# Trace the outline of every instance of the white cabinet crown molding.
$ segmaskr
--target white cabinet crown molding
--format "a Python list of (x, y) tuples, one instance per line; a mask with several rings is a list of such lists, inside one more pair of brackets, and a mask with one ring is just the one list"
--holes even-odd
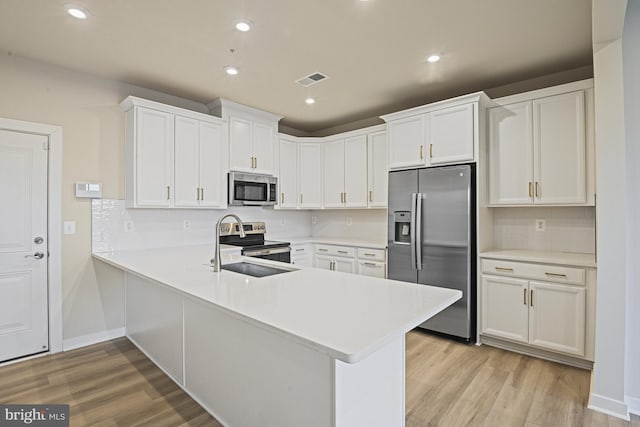
[(208, 114), (182, 108), (133, 96), (129, 96), (120, 103), (121, 108), (126, 111), (134, 107), (143, 107), (176, 115), (190, 118), (211, 123), (222, 124), (226, 122), (224, 119)]
[(354, 130), (332, 135), (319, 137), (306, 136), (304, 137), (295, 136), (283, 133), (278, 133), (278, 137), (286, 139), (293, 142), (318, 142), (325, 143), (334, 141), (340, 139), (344, 139), (377, 132), (386, 131), (387, 127), (386, 123), (376, 125)]
[(526, 101), (530, 101), (532, 100), (565, 93), (591, 89), (594, 87), (594, 79), (592, 78), (544, 88), (503, 97), (499, 98), (491, 99), (489, 107), (501, 106)]
[(269, 112), (245, 105), (223, 98), (219, 98), (206, 105), (211, 114), (226, 119), (230, 116), (239, 116), (244, 118), (248, 118), (254, 121), (271, 124), (276, 124), (283, 116), (278, 115)]
[(392, 113), (380, 116), (387, 123), (391, 121), (407, 117), (423, 114), (442, 109), (475, 102), (482, 104), (488, 103), (490, 99), (483, 91), (473, 93), (453, 98), (435, 102), (420, 106)]

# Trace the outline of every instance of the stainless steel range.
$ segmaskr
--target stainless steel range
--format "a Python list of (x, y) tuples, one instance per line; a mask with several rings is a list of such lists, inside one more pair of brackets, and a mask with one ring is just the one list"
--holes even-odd
[(241, 255), (290, 263), (290, 243), (288, 242), (265, 240), (266, 227), (264, 222), (243, 222), (244, 228), (245, 238), (240, 238), (240, 231), (238, 223), (222, 223), (220, 226), (220, 243), (242, 247)]

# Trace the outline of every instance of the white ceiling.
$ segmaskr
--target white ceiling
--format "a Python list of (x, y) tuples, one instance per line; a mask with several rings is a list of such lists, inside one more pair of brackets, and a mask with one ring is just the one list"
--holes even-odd
[[(437, 100), (592, 64), (591, 0), (175, 0), (0, 0), (0, 50), (85, 72), (138, 85), (206, 104), (219, 96), (285, 116), (282, 124), (305, 131), (315, 131)], [(297, 85), (294, 81), (317, 70), (327, 74), (330, 78), (309, 88)], [(66, 15), (64, 4), (74, 3), (85, 7), (92, 15), (83, 22)], [(232, 28), (234, 19), (247, 18), (254, 22), (254, 30), (243, 34)], [(240, 66), (240, 76), (225, 76), (223, 67), (230, 64)], [(432, 65), (423, 58), (431, 53), (439, 53), (443, 60)], [(306, 96), (318, 98), (313, 107), (303, 104)]]

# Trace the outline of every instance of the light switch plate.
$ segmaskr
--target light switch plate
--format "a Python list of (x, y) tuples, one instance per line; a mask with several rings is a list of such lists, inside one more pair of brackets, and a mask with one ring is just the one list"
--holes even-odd
[(102, 198), (102, 183), (80, 182), (75, 182), (75, 196), (78, 198)]
[(63, 231), (65, 235), (72, 235), (76, 234), (76, 225), (75, 221), (64, 221), (63, 226)]
[(124, 231), (127, 232), (133, 232), (134, 230), (134, 225), (133, 221), (125, 221), (124, 224)]

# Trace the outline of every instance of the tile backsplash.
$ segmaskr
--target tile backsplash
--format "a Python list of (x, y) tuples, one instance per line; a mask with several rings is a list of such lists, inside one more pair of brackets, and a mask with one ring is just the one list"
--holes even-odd
[[(494, 208), (494, 241), (495, 249), (526, 249), (530, 250), (587, 253), (595, 253), (595, 207), (506, 207), (504, 208)], [(536, 231), (536, 220), (545, 220), (545, 231)]]
[(311, 236), (311, 214), (307, 211), (276, 211), (271, 207), (236, 207), (223, 210), (156, 209), (126, 209), (124, 200), (106, 199), (93, 199), (92, 204), (92, 252), (144, 249), (173, 246), (183, 246), (199, 244), (213, 244), (215, 224), (220, 216), (229, 213), (234, 213), (244, 221), (265, 221), (267, 230), (266, 237), (285, 236)]

